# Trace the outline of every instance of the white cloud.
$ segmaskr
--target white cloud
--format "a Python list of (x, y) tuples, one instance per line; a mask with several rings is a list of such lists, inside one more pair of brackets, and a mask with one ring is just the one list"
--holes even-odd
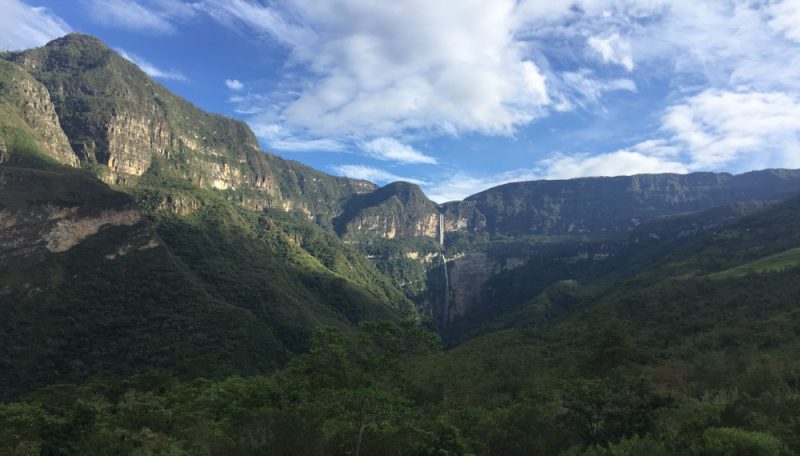
[[(651, 69), (669, 70), (671, 78), (677, 86), (685, 81), (693, 86), (702, 85), (723, 89), (731, 89), (744, 85), (757, 90), (776, 90), (791, 87), (795, 90), (800, 86), (800, 72), (797, 43), (786, 40), (783, 33), (789, 36), (794, 29), (776, 21), (776, 17), (770, 15), (770, 11), (797, 1), (772, 2), (772, 7), (764, 3), (744, 0), (704, 1), (677, 0), (668, 2), (663, 14), (655, 21), (639, 29), (632, 44), (638, 61), (649, 64)], [(791, 13), (789, 7), (786, 12), (781, 18), (785, 18)]]
[(304, 138), (293, 135), (282, 126), (283, 125), (257, 122), (251, 122), (250, 125), (255, 135), (266, 140), (270, 149), (291, 152), (339, 152), (344, 151), (345, 145), (335, 139), (327, 138)]
[(645, 154), (639, 152), (623, 150), (604, 154), (594, 155), (583, 154), (571, 155), (557, 155), (540, 162), (542, 176), (547, 179), (567, 179), (579, 177), (610, 176), (661, 173), (686, 173), (688, 170), (687, 166), (679, 162)]
[(69, 25), (45, 7), (32, 7), (19, 0), (0, 0), (0, 44), (0, 50), (21, 50), (41, 46), (55, 38), (62, 36), (70, 32)]
[(435, 184), (428, 185), (424, 188), (427, 196), (432, 200), (438, 203), (460, 200), (479, 192), (505, 183), (541, 179), (541, 175), (535, 170), (527, 169), (518, 169), (486, 176), (475, 176), (462, 171), (457, 172), (444, 179), (437, 180)]
[(748, 168), (776, 166), (800, 166), (800, 150), (797, 145), (800, 140), (800, 97), (781, 92), (737, 92), (709, 89), (687, 99), (684, 103), (670, 107), (662, 119), (662, 129), (671, 135), (671, 141), (687, 150), (690, 156), (692, 169), (709, 169), (722, 166)]
[(360, 143), (360, 148), (374, 158), (386, 161), (393, 161), (406, 164), (417, 164), (421, 163), (430, 164), (437, 164), (436, 159), (421, 152), (392, 138), (382, 137), (370, 141)]
[(800, 42), (800, 1), (796, 0), (783, 0), (770, 5), (767, 11), (773, 18), (768, 22), (772, 27), (782, 33), (788, 38)]
[(143, 4), (136, 0), (86, 0), (89, 16), (97, 23), (110, 27), (118, 27), (161, 34), (169, 34), (174, 32), (175, 28), (172, 23), (173, 15), (179, 2), (168, 1), (158, 2), (164, 9), (157, 10)]
[(664, 139), (650, 139), (634, 145), (630, 150), (647, 155), (658, 157), (675, 157), (680, 155), (681, 151), (679, 148)]
[(234, 79), (226, 79), (224, 82), (227, 87), (232, 90), (238, 91), (243, 89), (244, 88), (244, 84), (238, 80)]
[(621, 66), (630, 72), (634, 69), (634, 63), (630, 43), (627, 39), (621, 38), (617, 32), (603, 37), (597, 36), (593, 36), (588, 39), (588, 44), (599, 56), (604, 63), (615, 64)]
[(612, 92), (625, 91), (633, 93), (637, 93), (637, 86), (633, 80), (624, 78), (622, 79), (600, 80), (595, 78), (590, 70), (584, 68), (573, 72), (565, 72), (561, 74), (561, 79), (558, 86), (560, 89), (560, 102), (564, 103), (564, 107), (557, 109), (564, 111), (574, 109), (575, 104), (585, 108), (594, 105), (599, 104), (605, 93)]
[(669, 148), (656, 140), (635, 145), (632, 151), (622, 150), (599, 155), (581, 154), (557, 154), (538, 162), (531, 169), (523, 168), (497, 173), (486, 176), (476, 176), (460, 171), (424, 188), (430, 199), (439, 203), (460, 200), (479, 192), (505, 183), (546, 179), (570, 179), (575, 178), (660, 173), (688, 173), (688, 167), (677, 160), (646, 153), (641, 150), (665, 150)]
[[(248, 37), (256, 36), (288, 49), (283, 78), (269, 91), (258, 93), (251, 87), (231, 98), (236, 112), (247, 116), (256, 133), (272, 147), (286, 151), (342, 151), (358, 147), (375, 158), (403, 163), (434, 163), (437, 157), (391, 139), (447, 135), (514, 135), (522, 127), (553, 111), (594, 110), (616, 92), (636, 93), (649, 103), (664, 103), (664, 88), (670, 106), (661, 112), (651, 110), (650, 140), (601, 155), (557, 155), (531, 168), (482, 178), (461, 175), (439, 191), (441, 197), (458, 194), (461, 187), (496, 183), (515, 176), (549, 177), (650, 170), (742, 169), (767, 166), (800, 166), (797, 107), (800, 91), (800, 0), (569, 0), (546, 2), (539, 0), (461, 0), (457, 9), (447, 2), (346, 0), (265, 2), (254, 0), (197, 0), (187, 3), (176, 0), (83, 0), (88, 5), (112, 10), (93, 17), (112, 25), (168, 34), (180, 23), (200, 12)], [(614, 66), (629, 73), (624, 79), (608, 76), (620, 72)], [(633, 136), (648, 138), (646, 131), (632, 132)], [(18, 6), (19, 0), (0, 0)]]
[(157, 67), (143, 58), (135, 54), (130, 53), (120, 48), (114, 49), (124, 58), (135, 64), (148, 75), (154, 78), (170, 80), (186, 81), (187, 79), (183, 74), (176, 70), (165, 70)]
[(336, 174), (356, 179), (362, 179), (381, 184), (398, 181), (404, 181), (413, 183), (419, 185), (424, 185), (425, 182), (412, 178), (402, 177), (381, 169), (362, 165), (337, 165), (332, 167)]
[(378, 3), (365, 0), (333, 0), (325, 2), (294, 0), (266, 6), (243, 0), (229, 2), (209, 1), (203, 6), (214, 18), (234, 26), (243, 26), (281, 42), (291, 50), (291, 60), (306, 83), (296, 97), (279, 107), (275, 117), (298, 134), (372, 137), (387, 136), (410, 130), (431, 131), (448, 134), (475, 132), (490, 134), (512, 134), (515, 128), (543, 115), (550, 102), (544, 74), (534, 62), (526, 57), (524, 46), (514, 38), (517, 5), (515, 0), (463, 0), (457, 9), (446, 3), (417, 0)]

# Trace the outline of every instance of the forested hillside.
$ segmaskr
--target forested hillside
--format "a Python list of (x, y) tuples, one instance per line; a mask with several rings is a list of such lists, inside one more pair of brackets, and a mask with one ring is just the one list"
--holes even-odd
[(380, 187), (367, 181), (332, 176), (262, 150), (247, 124), (205, 112), (173, 94), (94, 37), (72, 33), (41, 48), (0, 54), (0, 455), (251, 455), (255, 454), (604, 455), (791, 455), (800, 451), (800, 171), (772, 169), (735, 175), (725, 173), (665, 174), (510, 183), (461, 200), (436, 205), (415, 183), (397, 182)]

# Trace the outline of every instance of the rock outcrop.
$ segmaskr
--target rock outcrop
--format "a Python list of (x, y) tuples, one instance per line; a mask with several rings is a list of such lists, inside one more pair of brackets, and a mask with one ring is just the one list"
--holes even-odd
[[(71, 165), (92, 165), (105, 182), (125, 187), (134, 185), (143, 175), (155, 175), (188, 180), (197, 186), (230, 192), (231, 198), (253, 208), (294, 208), (306, 213), (309, 218), (329, 221), (341, 212), (342, 201), (353, 195), (374, 190), (375, 186), (368, 182), (330, 176), (299, 164), (261, 151), (254, 134), (243, 122), (205, 112), (173, 94), (94, 37), (71, 33), (37, 49), (4, 55), (6, 59), (24, 68), (46, 87), (59, 118), (73, 151)], [(46, 90), (39, 90), (46, 100)]]
[[(28, 73), (21, 68), (14, 64), (0, 59), (0, 104), (5, 104), (17, 116), (0, 116), (0, 121), (4, 127), (18, 128), (30, 134), (38, 144), (40, 151), (62, 164), (73, 166), (77, 166), (79, 162), (77, 156), (73, 153), (66, 135), (62, 129), (48, 90)], [(0, 141), (0, 162), (4, 161), (3, 157), (8, 158), (8, 147), (4, 141)]]
[[(77, 174), (56, 175), (46, 172), (15, 169), (7, 170), (0, 167), (0, 191), (3, 195), (0, 199), (0, 261), (7, 262), (12, 260), (24, 264), (34, 264), (49, 253), (64, 253), (107, 227), (131, 226), (146, 223), (130, 197), (109, 191), (90, 177)], [(94, 195), (76, 195), (76, 199), (70, 200), (67, 196), (72, 192), (94, 192)], [(152, 233), (141, 241), (145, 243), (157, 242)]]

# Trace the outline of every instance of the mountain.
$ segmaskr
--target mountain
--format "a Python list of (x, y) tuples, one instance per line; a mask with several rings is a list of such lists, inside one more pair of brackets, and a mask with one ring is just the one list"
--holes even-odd
[[(468, 326), (534, 298), (548, 286), (561, 280), (575, 279), (576, 269), (599, 270), (612, 267), (616, 256), (641, 249), (636, 237), (651, 221), (721, 208), (719, 213), (706, 213), (709, 220), (726, 215), (728, 222), (748, 213), (747, 208), (763, 208), (766, 204), (800, 194), (800, 170), (765, 170), (736, 175), (724, 173), (663, 174), (512, 183), (489, 189), (460, 201), (435, 205), (411, 184), (391, 184), (377, 191), (353, 198), (340, 218), (334, 224), (342, 236), (358, 240), (358, 245), (415, 301), (422, 312), (447, 326), (465, 319)], [(699, 220), (701, 227), (687, 227), (683, 237), (695, 236), (713, 222)], [(443, 231), (445, 244), (438, 248), (420, 238), (436, 241)], [(445, 284), (442, 257), (448, 262), (448, 276)]]
[(57, 381), (77, 381), (97, 375), (127, 375), (155, 368), (186, 377), (250, 374), (272, 370), (307, 347), (309, 334), (319, 326), (351, 328), (364, 319), (396, 319), (416, 313), (409, 301), (365, 258), (324, 228), (346, 196), (376, 188), (372, 183), (333, 177), (258, 150), (255, 138), (245, 124), (203, 112), (171, 94), (94, 38), (72, 34), (39, 49), (3, 55), (0, 65), (0, 291), (3, 339), (0, 360), (6, 374), (0, 383), (0, 398)]
[[(654, 221), (636, 235), (658, 242), (651, 234), (680, 237), (685, 227), (716, 225), (631, 276), (608, 287), (594, 283), (602, 278), (560, 282), (543, 293), (499, 327), (445, 351), (435, 349), (435, 342), (414, 324), (371, 323), (355, 334), (331, 330), (316, 332), (312, 350), (291, 360), (289, 367), (273, 375), (236, 376), (220, 381), (181, 382), (154, 373), (117, 380), (98, 379), (79, 385), (54, 385), (0, 407), (0, 444), (18, 453), (48, 450), (65, 454), (142, 454), (142, 449), (157, 454), (255, 454), (274, 451), (284, 454), (371, 454), (582, 455), (791, 455), (800, 451), (797, 416), (800, 316), (796, 305), (800, 290), (800, 259), (796, 254), (782, 257), (779, 264), (770, 260), (800, 248), (800, 198), (759, 208), (739, 205)], [(766, 266), (747, 274), (722, 274), (756, 263)]]
[(352, 237), (361, 233), (372, 234), (391, 239), (396, 238), (406, 239), (419, 236), (438, 237), (440, 228), (439, 223), (439, 213), (437, 205), (427, 198), (418, 185), (405, 182), (394, 182), (372, 192), (354, 196), (348, 200), (341, 215), (334, 220), (334, 226), (339, 236)]
[(14, 64), (0, 60), (0, 163), (8, 161), (15, 157), (14, 149), (36, 148), (44, 151), (58, 163), (74, 166), (78, 164), (77, 158), (72, 151), (66, 136), (61, 128), (47, 89), (29, 74)]
[[(125, 375), (153, 367), (175, 366), (176, 374), (197, 375), (171, 358), (155, 355), (201, 331), (216, 343), (183, 345), (170, 353), (188, 360), (210, 355), (221, 373), (270, 370), (306, 348), (315, 329), (326, 325), (347, 330), (368, 319), (422, 318), (452, 342), (507, 325), (510, 316), (571, 296), (569, 283), (593, 280), (599, 288), (636, 275), (693, 239), (800, 192), (800, 171), (768, 170), (737, 175), (708, 173), (647, 175), (512, 183), (486, 190), (463, 200), (436, 205), (414, 183), (398, 182), (381, 187), (365, 181), (331, 176), (259, 149), (255, 136), (244, 123), (207, 113), (176, 96), (94, 37), (72, 34), (34, 50), (0, 54), (0, 168), (2, 172), (0, 293), (7, 305), (9, 343), (0, 354), (8, 366), (28, 365), (13, 378), (35, 378), (30, 387), (60, 378), (73, 381), (104, 373)], [(188, 319), (175, 338), (152, 342), (138, 336), (152, 332), (154, 322), (176, 320)], [(107, 368), (103, 346), (128, 346), (132, 357), (122, 372)], [(234, 337), (226, 334), (232, 327), (208, 328), (211, 313), (244, 329)], [(45, 337), (35, 337), (23, 321), (41, 320)], [(230, 339), (237, 346), (259, 346), (259, 350), (231, 350), (219, 341)], [(139, 269), (150, 263), (161, 266), (162, 275)], [(140, 301), (139, 318), (127, 317)], [(42, 359), (60, 360), (52, 369)], [(64, 303), (91, 302), (87, 308)], [(558, 310), (544, 320), (563, 316)], [(70, 326), (70, 318), (85, 322)]]
[(605, 178), (588, 178), (563, 181), (539, 181), (507, 184), (467, 197), (486, 218), (488, 231), (510, 235), (526, 235), (593, 234), (612, 231), (627, 232), (646, 220), (659, 216), (703, 210), (737, 201), (754, 200), (780, 200), (800, 193), (800, 171), (782, 170), (770, 170), (734, 176), (723, 173), (696, 173), (685, 175), (642, 175)]
[(43, 47), (18, 53), (8, 53), (3, 57), (28, 72), (48, 90), (60, 123), (81, 164), (92, 169), (104, 182), (132, 186), (145, 175), (156, 173), (190, 181), (198, 187), (224, 190), (227, 198), (255, 209), (274, 207), (299, 211), (311, 218), (318, 217), (328, 219), (340, 211), (341, 200), (353, 194), (371, 191), (376, 187), (368, 182), (330, 176), (294, 162), (260, 151), (255, 136), (246, 124), (221, 116), (207, 113), (171, 93), (96, 38), (78, 34), (70, 34)]

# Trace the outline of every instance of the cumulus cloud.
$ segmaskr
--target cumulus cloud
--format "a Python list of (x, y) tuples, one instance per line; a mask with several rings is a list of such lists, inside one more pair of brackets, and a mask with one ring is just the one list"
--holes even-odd
[(591, 49), (595, 51), (604, 63), (615, 64), (621, 66), (629, 72), (634, 69), (634, 64), (630, 42), (615, 32), (604, 37), (597, 36), (593, 36), (588, 39), (588, 44)]
[(745, 167), (785, 166), (800, 166), (800, 150), (798, 144), (800, 137), (800, 97), (781, 92), (756, 92), (750, 91), (738, 92), (709, 89), (687, 99), (684, 103), (670, 107), (662, 119), (662, 128), (671, 135), (671, 142), (685, 148), (690, 156), (692, 169), (710, 169), (723, 165)]
[(382, 169), (361, 165), (337, 165), (332, 167), (333, 171), (338, 175), (357, 179), (361, 179), (382, 184), (397, 181), (404, 181), (413, 183), (419, 185), (423, 185), (426, 183), (420, 180), (406, 177), (402, 177)]
[(187, 81), (187, 78), (182, 73), (176, 70), (166, 70), (159, 68), (143, 58), (135, 54), (131, 53), (119, 48), (114, 49), (125, 59), (135, 64), (148, 75), (154, 78), (169, 80)]
[[(415, 141), (426, 136), (516, 135), (521, 128), (552, 112), (604, 109), (605, 100), (621, 92), (646, 97), (655, 104), (647, 130), (628, 133), (644, 140), (618, 151), (617, 146), (589, 154), (554, 154), (523, 169), (483, 177), (451, 172), (429, 191), (440, 200), (465, 196), (487, 186), (522, 178), (555, 178), (645, 172), (717, 169), (737, 170), (768, 166), (800, 166), (798, 131), (800, 80), (800, 0), (572, 0), (545, 2), (538, 0), (463, 0), (456, 9), (445, 2), (344, 0), (263, 2), (254, 0), (134, 0), (82, 0), (92, 6), (126, 4), (114, 10), (128, 12), (125, 18), (114, 12), (90, 16), (113, 25), (135, 28), (125, 22), (127, 17), (141, 17), (139, 30), (171, 34), (178, 23), (201, 13), (249, 38), (254, 36), (287, 50), (283, 79), (259, 94), (252, 86), (230, 98), (237, 112), (247, 116), (256, 133), (271, 147), (286, 151), (345, 151), (357, 148), (373, 158), (407, 164), (441, 164), (433, 150), (424, 153), (391, 138), (411, 138)], [(395, 176), (387, 171), (370, 168), (375, 176)], [(0, 0), (19, 6), (19, 0)], [(349, 170), (367, 173), (363, 167)]]
[(0, 50), (19, 50), (41, 46), (55, 38), (62, 36), (70, 32), (69, 25), (45, 7), (32, 7), (19, 0), (0, 0), (0, 9), (2, 13), (0, 17)]
[(455, 9), (448, 3), (413, 0), (386, 3), (361, 0), (334, 0), (323, 2), (292, 0), (273, 5), (263, 5), (243, 0), (230, 2), (210, 1), (205, 4), (205, 10), (224, 23), (249, 27), (282, 43), (291, 50), (292, 60), (310, 81), (295, 98), (282, 105), (276, 115), (291, 129), (313, 135), (358, 136), (386, 136), (409, 130), (422, 130), (450, 134), (477, 132), (488, 134), (511, 134), (517, 127), (543, 115), (550, 101), (545, 76), (537, 64), (526, 56), (525, 48), (514, 39), (517, 2), (510, 0), (492, 2), (466, 0)]
[(800, 42), (800, 1), (796, 0), (785, 0), (773, 3), (769, 6), (768, 11), (772, 18), (769, 22), (771, 26), (782, 33), (788, 38)]
[(436, 159), (421, 152), (392, 138), (381, 137), (360, 144), (360, 148), (365, 152), (374, 158), (387, 161), (393, 161), (406, 164), (416, 164), (420, 163), (431, 164), (437, 164)]
[(226, 79), (224, 82), (227, 87), (232, 90), (238, 91), (243, 89), (244, 88), (244, 84), (238, 80), (234, 79)]

